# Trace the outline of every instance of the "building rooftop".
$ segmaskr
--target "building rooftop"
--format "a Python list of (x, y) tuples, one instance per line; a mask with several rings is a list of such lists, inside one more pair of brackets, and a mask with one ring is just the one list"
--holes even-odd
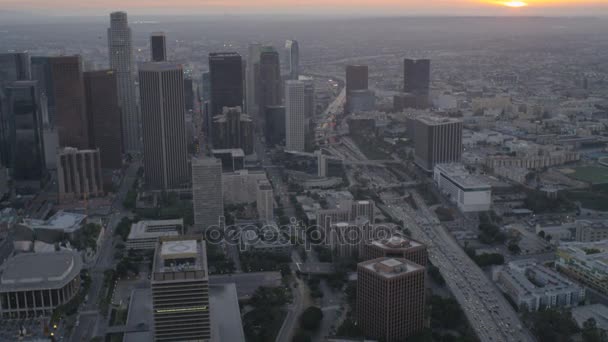
[(196, 240), (183, 240), (179, 241), (169, 241), (161, 243), (161, 251), (160, 255), (164, 260), (173, 259), (192, 258), (196, 258), (198, 253), (197, 242)]
[(131, 225), (131, 229), (127, 240), (153, 238), (164, 236), (175, 236), (179, 235), (181, 229), (183, 232), (183, 219), (175, 219), (171, 220), (148, 220), (140, 221)]
[[(178, 237), (160, 237), (155, 252), (153, 271), (154, 274), (153, 281), (162, 281), (166, 279), (172, 280), (176, 274), (187, 272), (186, 278), (208, 278), (207, 267), (205, 242), (201, 237), (187, 236), (180, 236)], [(163, 274), (167, 274), (166, 278)]]
[(82, 268), (82, 260), (78, 254), (68, 251), (60, 251), (62, 252), (42, 253), (23, 253), (6, 260), (2, 267), (2, 273), (0, 277), (0, 292), (33, 290), (59, 288), (64, 286), (73, 279), (78, 276)]
[(228, 154), (228, 153), (232, 155), (232, 157), (244, 157), (245, 155), (243, 149), (237, 148), (232, 148), (234, 149), (227, 148), (229, 149), (212, 149), (212, 154)]
[(424, 271), (424, 267), (402, 258), (378, 258), (376, 259), (370, 260), (359, 263), (358, 266), (373, 272), (385, 278), (391, 278), (418, 271)]
[(59, 211), (45, 221), (44, 220), (30, 219), (25, 219), (23, 224), (31, 229), (46, 229), (61, 230), (67, 233), (71, 233), (81, 228), (82, 225), (86, 219), (87, 215), (62, 211)]
[(417, 117), (417, 120), (428, 125), (433, 125), (435, 126), (440, 125), (457, 123), (462, 122), (462, 121), (456, 118), (445, 117), (429, 115), (430, 116), (421, 116)]
[(413, 240), (401, 235), (396, 234), (387, 239), (380, 240), (376, 240), (370, 243), (373, 245), (383, 249), (406, 249), (419, 247), (423, 245), (417, 241)]
[(209, 289), (211, 328), (212, 342), (221, 342), (225, 341), (236, 342), (245, 342), (245, 337), (241, 317), (236, 288), (234, 283), (218, 285), (210, 285)]
[(434, 167), (439, 171), (462, 188), (471, 189), (485, 190), (489, 190), (491, 186), (479, 177), (470, 174), (463, 164), (457, 163), (452, 163), (448, 164), (439, 164)]

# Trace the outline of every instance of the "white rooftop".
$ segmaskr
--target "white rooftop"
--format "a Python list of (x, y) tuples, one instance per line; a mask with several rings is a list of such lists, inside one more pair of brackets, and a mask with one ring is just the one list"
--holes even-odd
[(180, 240), (178, 241), (166, 241), (162, 243), (161, 250), (161, 257), (164, 259), (172, 259), (193, 258), (197, 257), (197, 240)]

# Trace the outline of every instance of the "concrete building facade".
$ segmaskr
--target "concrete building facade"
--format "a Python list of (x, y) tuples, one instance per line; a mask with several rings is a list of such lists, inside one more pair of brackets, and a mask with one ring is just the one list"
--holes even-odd
[(100, 153), (98, 149), (80, 150), (70, 147), (61, 148), (57, 153), (57, 174), (59, 190), (59, 201), (65, 201), (102, 196), (104, 195), (101, 168)]

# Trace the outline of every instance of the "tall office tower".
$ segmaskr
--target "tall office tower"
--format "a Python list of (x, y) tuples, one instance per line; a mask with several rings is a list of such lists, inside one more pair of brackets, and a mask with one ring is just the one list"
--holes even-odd
[(272, 186), (268, 180), (258, 180), (257, 185), (256, 203), (258, 214), (258, 218), (263, 221), (268, 222), (272, 221), (274, 214), (274, 199)]
[(110, 15), (111, 24), (107, 31), (109, 52), (110, 68), (115, 71), (118, 83), (118, 93), (119, 101), (122, 112), (122, 119), (123, 141), (125, 151), (130, 153), (135, 152), (141, 152), (141, 121), (139, 112), (137, 107), (135, 91), (133, 79), (134, 65), (132, 47), (132, 37), (131, 30), (128, 25), (126, 12), (113, 12)]
[(266, 140), (266, 144), (271, 147), (284, 144), (285, 140), (286, 125), (285, 122), (285, 106), (268, 106), (266, 109), (266, 117), (267, 115), (265, 134)]
[(163, 62), (167, 60), (166, 39), (164, 32), (157, 32), (152, 34), (150, 38), (150, 42), (151, 60), (154, 62)]
[(244, 153), (248, 155), (254, 152), (253, 122), (249, 115), (242, 112), (240, 107), (224, 107), (221, 115), (216, 115), (213, 119), (213, 147), (216, 149), (231, 149), (238, 148), (242, 149)]
[(31, 69), (32, 79), (38, 81), (38, 87), (40, 92), (43, 125), (54, 127), (56, 114), (55, 107), (55, 102), (53, 90), (53, 82), (50, 64), (50, 58), (48, 57), (33, 56), (31, 59)]
[(462, 121), (453, 118), (437, 117), (431, 116), (429, 117), (420, 117), (415, 120), (414, 125), (415, 163), (427, 172), (432, 172), (436, 164), (459, 162), (462, 156), (462, 133), (463, 125)]
[(370, 260), (382, 257), (394, 257), (403, 258), (422, 266), (426, 266), (428, 259), (426, 245), (395, 232), (392, 236), (381, 239), (376, 239), (366, 244), (363, 248), (363, 253), (359, 254), (362, 260)]
[(347, 93), (354, 90), (368, 90), (368, 65), (346, 65), (346, 89)]
[(209, 281), (205, 242), (202, 237), (177, 236), (179, 237), (161, 237), (156, 245), (151, 278), (152, 301), (154, 324), (154, 342), (190, 341), (210, 342), (211, 334), (209, 302)]
[(289, 79), (295, 80), (299, 80), (299, 45), (297, 40), (287, 40), (285, 46), (286, 51), (287, 55), (289, 75)]
[(224, 215), (222, 182), (222, 165), (220, 159), (210, 158), (192, 158), (192, 190), (193, 198), (194, 226), (197, 233), (203, 232), (209, 227), (219, 225), (220, 219)]
[(281, 105), (281, 86), (280, 63), (278, 51), (271, 47), (263, 47), (260, 54), (259, 69), (259, 80), (256, 87), (258, 90), (258, 98), (257, 102), (259, 114), (258, 116), (259, 124), (263, 127), (266, 120), (266, 110), (267, 106)]
[(259, 69), (260, 56), (262, 45), (258, 43), (251, 43), (248, 47), (247, 65), (246, 72), (246, 111), (253, 117), (257, 118), (258, 114), (258, 109), (257, 102), (258, 98), (257, 93), (257, 85)]
[(194, 94), (193, 81), (191, 77), (187, 76), (184, 79), (184, 91), (185, 105), (185, 109), (188, 111), (192, 111), (194, 108)]
[(103, 185), (101, 171), (100, 154), (98, 149), (78, 149), (70, 147), (65, 147), (57, 151), (57, 172), (59, 191), (59, 201), (63, 201), (101, 196), (103, 196)]
[(311, 77), (299, 76), (299, 80), (305, 83), (305, 116), (307, 120), (313, 120), (315, 113), (315, 105), (316, 107), (315, 98), (315, 94), (314, 79)]
[(155, 189), (174, 189), (182, 187), (189, 182), (189, 174), (187, 156), (187, 144), (186, 140), (183, 71), (181, 65), (164, 62), (149, 62), (140, 64), (139, 75), (143, 130), (143, 155), (146, 184)]
[(358, 280), (357, 285), (357, 312), (358, 324), (365, 336), (388, 342), (400, 342), (421, 331), (424, 327), (425, 277), (425, 268), (403, 258), (387, 258), (383, 257), (359, 263), (357, 267)]
[(18, 181), (37, 181), (42, 179), (45, 173), (46, 169), (43, 140), (43, 130), (39, 99), (39, 93), (37, 87), (37, 81), (16, 81), (5, 88), (8, 119), (7, 142), (8, 158), (3, 165), (12, 169), (12, 178)]
[(74, 147), (80, 149), (85, 149), (89, 147), (88, 127), (88, 123), (86, 115), (85, 100), (84, 83), (80, 56), (62, 56), (60, 57), (51, 57), (50, 60), (53, 83), (53, 95), (55, 99), (56, 114), (55, 125), (57, 129), (59, 142), (59, 147)]
[(430, 91), (430, 60), (426, 59), (415, 60), (411, 59), (404, 59), (404, 93), (410, 93), (420, 98), (419, 102), (424, 100), (427, 104)]
[(31, 80), (30, 58), (28, 53), (4, 53), (0, 55), (0, 85), (20, 80)]
[(286, 139), (286, 150), (303, 152), (305, 149), (305, 131), (304, 127), (306, 123), (305, 112), (305, 82), (293, 80), (287, 80), (285, 87), (285, 93)]
[(112, 70), (102, 70), (98, 71), (84, 72), (86, 105), (89, 130), (90, 147), (100, 149), (101, 168), (105, 169), (120, 169), (122, 166), (122, 151), (123, 153), (121, 110), (118, 102), (116, 73)]
[(222, 114), (224, 107), (243, 107), (243, 80), (241, 56), (237, 53), (228, 52), (226, 53), (209, 53), (210, 84), (211, 92), (210, 104), (211, 116)]

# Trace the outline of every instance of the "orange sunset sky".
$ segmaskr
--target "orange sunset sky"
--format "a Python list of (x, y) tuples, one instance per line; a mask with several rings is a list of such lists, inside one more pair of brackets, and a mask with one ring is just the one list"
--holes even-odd
[(176, 14), (235, 13), (239, 14), (250, 13), (331, 14), (360, 14), (415, 15), (560, 15), (585, 15), (608, 16), (608, 0), (523, 0), (519, 1), (505, 0), (0, 0), (0, 10), (15, 10), (33, 12), (75, 14), (83, 13), (92, 14), (110, 10), (123, 9), (138, 14)]

